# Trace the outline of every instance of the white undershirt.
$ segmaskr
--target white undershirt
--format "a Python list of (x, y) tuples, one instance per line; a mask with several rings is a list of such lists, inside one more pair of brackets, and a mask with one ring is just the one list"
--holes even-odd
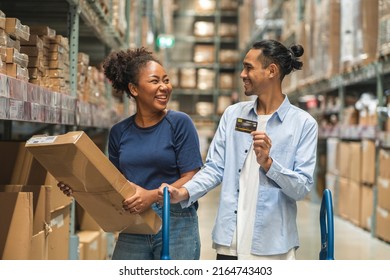
[[(259, 256), (251, 254), (251, 248), (254, 226), (255, 216), (257, 203), (259, 182), (259, 169), (260, 165), (257, 162), (254, 150), (253, 151), (253, 143), (250, 148), (242, 170), (240, 175), (239, 184), (239, 194), (237, 214), (237, 227), (230, 247), (214, 244), (213, 246), (216, 250), (218, 254), (238, 256), (238, 260), (261, 259), (295, 259), (295, 250), (291, 250), (285, 254), (269, 256)], [(257, 130), (261, 131), (265, 131), (267, 122), (271, 115), (259, 115)]]

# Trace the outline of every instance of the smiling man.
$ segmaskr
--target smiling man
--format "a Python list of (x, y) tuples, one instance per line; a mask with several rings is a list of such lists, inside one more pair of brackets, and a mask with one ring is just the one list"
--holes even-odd
[[(247, 53), (243, 61), (243, 69), (240, 76), (243, 80), (245, 95), (257, 97), (254, 101), (239, 102), (227, 108), (222, 116), (216, 133), (210, 146), (204, 167), (189, 181), (180, 188), (169, 188), (172, 202), (181, 202), (182, 207), (188, 207), (212, 189), (221, 184), (220, 202), (212, 237), (218, 259), (279, 259), (286, 260), (295, 259), (295, 251), (300, 246), (296, 221), (297, 213), (296, 201), (304, 199), (314, 186), (313, 177), (316, 161), (318, 126), (314, 118), (304, 110), (290, 104), (288, 98), (282, 91), (282, 79), (294, 70), (300, 70), (303, 64), (299, 59), (304, 51), (301, 45), (294, 45), (289, 48), (274, 40), (266, 40), (255, 43)], [(162, 186), (158, 193), (162, 194)]]

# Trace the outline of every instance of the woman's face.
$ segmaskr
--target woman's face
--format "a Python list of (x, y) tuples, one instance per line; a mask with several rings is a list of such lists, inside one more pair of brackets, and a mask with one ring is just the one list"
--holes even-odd
[(135, 98), (137, 102), (137, 106), (141, 109), (153, 111), (161, 111), (166, 109), (169, 100), (171, 95), (172, 90), (172, 86), (165, 70), (159, 63), (153, 61), (149, 61), (146, 66), (141, 69), (139, 75), (138, 85), (130, 85), (132, 94)]

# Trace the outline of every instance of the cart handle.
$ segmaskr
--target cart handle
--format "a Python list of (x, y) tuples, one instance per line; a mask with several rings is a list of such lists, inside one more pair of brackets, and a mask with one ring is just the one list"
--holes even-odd
[(164, 187), (163, 196), (164, 194), (163, 201), (163, 206), (162, 233), (162, 243), (161, 260), (169, 260), (171, 259), (169, 255), (169, 235), (170, 215), (170, 196), (168, 190), (168, 186)]
[(320, 260), (334, 260), (334, 229), (333, 210), (332, 195), (330, 189), (325, 189), (323, 193), (322, 202), (321, 200), (320, 217), (321, 239), (321, 250), (319, 256)]

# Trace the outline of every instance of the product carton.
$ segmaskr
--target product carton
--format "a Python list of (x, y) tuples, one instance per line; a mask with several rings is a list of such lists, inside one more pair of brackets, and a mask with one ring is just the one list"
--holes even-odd
[(7, 260), (24, 260), (28, 259), (31, 251), (31, 247), (33, 231), (33, 195), (29, 192), (0, 192), (0, 259)]
[(64, 182), (72, 187), (73, 192), (73, 196), (76, 200), (96, 221), (105, 232), (114, 232), (119, 231), (128, 233), (147, 234), (157, 233), (161, 226), (161, 219), (151, 208), (142, 213), (135, 215), (123, 210), (122, 205), (123, 200), (129, 197), (135, 193), (136, 185), (128, 181), (116, 168), (103, 153), (85, 133), (81, 131), (74, 131), (63, 135), (53, 136), (34, 136), (26, 142), (26, 147), (33, 155), (53, 176), (56, 180)]

